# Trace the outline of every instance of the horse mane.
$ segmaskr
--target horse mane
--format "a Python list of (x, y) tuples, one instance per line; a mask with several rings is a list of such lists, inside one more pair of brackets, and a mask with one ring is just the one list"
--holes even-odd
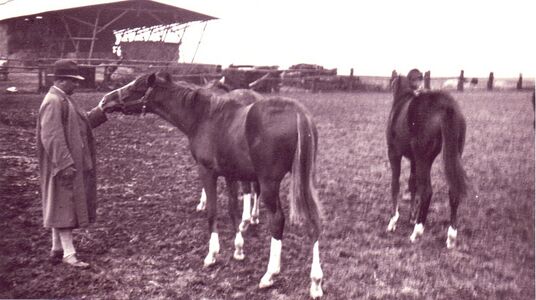
[(210, 88), (202, 87), (186, 82), (181, 81), (177, 82), (173, 82), (170, 87), (172, 90), (172, 97), (180, 100), (180, 105), (186, 108), (191, 108), (195, 106), (198, 106), (197, 112), (201, 113), (206, 112), (210, 116), (218, 112), (222, 111), (227, 107), (231, 107), (240, 106), (240, 102), (236, 101), (235, 99), (217, 95), (210, 92)]

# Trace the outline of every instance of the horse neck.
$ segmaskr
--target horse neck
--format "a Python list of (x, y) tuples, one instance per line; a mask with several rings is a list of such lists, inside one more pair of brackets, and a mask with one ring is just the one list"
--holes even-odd
[(189, 136), (195, 129), (198, 123), (206, 105), (204, 97), (198, 96), (195, 90), (185, 89), (184, 90), (178, 89), (173, 89), (168, 95), (164, 95), (163, 99), (165, 100), (154, 106), (153, 111), (162, 118), (175, 126), (184, 133)]

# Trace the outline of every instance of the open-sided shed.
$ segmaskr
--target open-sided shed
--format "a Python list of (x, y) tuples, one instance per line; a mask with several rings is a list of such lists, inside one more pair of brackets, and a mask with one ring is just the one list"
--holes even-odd
[[(102, 56), (102, 53), (110, 53), (116, 40), (114, 31), (128, 29), (158, 26), (176, 24), (182, 24), (197, 21), (207, 21), (215, 18), (211, 16), (157, 1), (147, 0), (112, 1), (108, 0), (85, 0), (72, 3), (68, 1), (47, 1), (44, 9), (41, 1), (23, 0), (13, 0), (0, 5), (0, 55), (9, 56), (15, 53), (32, 53), (34, 58), (63, 57), (70, 53), (74, 53), (77, 58), (92, 58)], [(167, 34), (166, 30), (162, 30), (161, 34)]]

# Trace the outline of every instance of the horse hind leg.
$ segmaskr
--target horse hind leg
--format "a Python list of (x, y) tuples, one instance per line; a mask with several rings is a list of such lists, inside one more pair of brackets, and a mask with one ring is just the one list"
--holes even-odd
[(244, 233), (247, 229), (250, 223), (251, 219), (251, 192), (249, 187), (247, 183), (241, 182), (240, 185), (242, 189), (243, 210), (242, 215), (241, 222), (239, 226), (239, 231)]
[(255, 225), (259, 224), (260, 220), (259, 221), (260, 213), (260, 209), (259, 200), (260, 190), (258, 182), (252, 182), (251, 184), (253, 193), (252, 194), (253, 205), (251, 214), (251, 218), (250, 223)]
[(392, 174), (391, 183), (391, 188), (392, 210), (392, 216), (389, 221), (387, 229), (388, 232), (392, 232), (396, 230), (397, 222), (399, 218), (398, 203), (399, 190), (400, 188), (399, 180), (401, 168), (401, 156), (397, 156), (390, 153), (389, 155), (389, 159), (391, 167)]
[(272, 237), (271, 239), (270, 254), (267, 270), (261, 279), (259, 284), (259, 288), (266, 288), (273, 285), (274, 276), (280, 273), (281, 265), (281, 260), (282, 238), (285, 220), (282, 210), (279, 198), (279, 190), (280, 182), (268, 182), (261, 185), (261, 198), (265, 204), (270, 214), (270, 229)]
[(451, 191), (449, 191), (449, 199), (451, 211), (450, 220), (450, 225), (447, 232), (447, 237), (446, 244), (448, 249), (452, 249), (454, 248), (456, 244), (457, 234), (457, 211), (459, 203), (460, 197), (459, 195), (455, 194)]
[(424, 224), (425, 224), (432, 196), (432, 190), (430, 173), (431, 169), (431, 163), (424, 163), (417, 167), (417, 193), (415, 201), (416, 201), (418, 214), (416, 223), (413, 231), (410, 237), (412, 243), (416, 241), (416, 239), (424, 233)]
[(317, 237), (313, 246), (313, 257), (310, 276), (311, 280), (310, 295), (313, 299), (319, 298), (323, 296), (323, 291), (321, 287), (323, 276), (323, 272), (321, 268), (320, 261), (319, 248), (318, 237)]
[(234, 242), (235, 250), (233, 256), (234, 259), (239, 261), (244, 260), (245, 256), (243, 249), (244, 241), (241, 228), (242, 222), (237, 226), (239, 218), (238, 205), (238, 187), (239, 183), (236, 181), (227, 179), (227, 184), (229, 195), (228, 204), (229, 214), (232, 223), (232, 227), (236, 229), (235, 239)]

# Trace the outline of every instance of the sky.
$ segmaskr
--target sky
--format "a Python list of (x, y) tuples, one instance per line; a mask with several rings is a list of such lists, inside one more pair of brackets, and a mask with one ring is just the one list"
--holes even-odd
[[(355, 75), (390, 76), (392, 69), (404, 74), (412, 68), (431, 71), (432, 76), (456, 77), (463, 68), (466, 77), (487, 77), (491, 71), (498, 77), (517, 77), (521, 73), (526, 77), (535, 77), (536, 73), (536, 17), (536, 0), (507, 0), (503, 1), (463, 0), (438, 1), (432, 0), (373, 0), (367, 1), (345, 0), (156, 0), (216, 17), (219, 19), (203, 23), (191, 23), (186, 30), (182, 41), (180, 62), (218, 64), (226, 67), (231, 64), (252, 65), (278, 65), (281, 70), (298, 63), (317, 64), (329, 69), (338, 68), (338, 74), (345, 75), (353, 69)], [(63, 0), (31, 1), (34, 8), (59, 6)], [(11, 13), (0, 6), (2, 15)], [(70, 0), (69, 4), (74, 4), (79, 0)]]
[[(536, 17), (536, 0), (480, 1), (453, 0), (449, 1), (418, 0), (330, 1), (273, 0), (269, 1), (221, 0), (159, 0), (165, 3), (170, 3), (220, 18), (204, 24), (200, 24), (187, 28), (183, 41), (181, 62), (194, 62), (220, 64), (225, 67), (231, 64), (277, 65), (282, 69), (298, 63), (320, 64), (326, 68), (337, 68), (339, 74), (348, 74), (353, 67), (355, 75), (390, 76), (393, 69), (403, 74), (415, 67), (423, 71), (430, 70), (433, 76), (457, 76), (463, 68), (466, 77), (487, 77), (492, 70), (496, 77), (518, 77), (520, 72), (526, 77), (534, 77), (536, 73)], [(201, 42), (194, 57), (201, 35)]]

